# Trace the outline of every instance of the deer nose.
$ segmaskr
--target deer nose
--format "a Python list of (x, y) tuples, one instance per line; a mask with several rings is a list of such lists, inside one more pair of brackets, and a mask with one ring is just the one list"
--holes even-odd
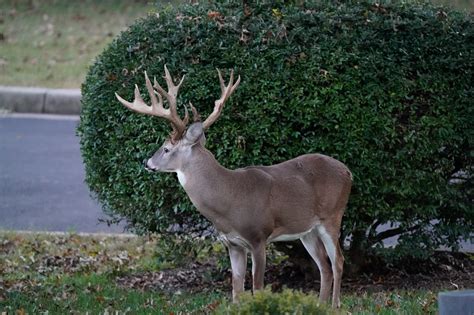
[(148, 164), (148, 160), (146, 159), (143, 160), (143, 165), (146, 170), (149, 171), (154, 171), (154, 169), (149, 167)]
[(144, 165), (144, 166), (147, 171), (153, 172), (157, 171), (157, 167), (152, 163), (151, 159), (146, 159), (143, 161)]

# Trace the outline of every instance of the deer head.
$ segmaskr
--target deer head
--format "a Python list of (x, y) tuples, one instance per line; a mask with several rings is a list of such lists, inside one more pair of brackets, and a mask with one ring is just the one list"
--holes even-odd
[[(154, 78), (154, 85), (152, 85), (145, 71), (145, 81), (152, 106), (147, 105), (143, 100), (137, 85), (135, 87), (135, 98), (132, 103), (125, 100), (116, 93), (115, 94), (118, 100), (125, 106), (134, 111), (139, 113), (161, 117), (169, 121), (172, 127), (172, 132), (159, 149), (151, 158), (146, 161), (145, 166), (149, 171), (170, 172), (175, 172), (181, 169), (184, 163), (191, 158), (192, 147), (197, 144), (204, 145), (205, 140), (204, 133), (219, 117), (226, 101), (238, 86), (240, 82), (240, 75), (234, 84), (233, 70), (230, 76), (229, 84), (226, 85), (219, 70), (217, 70), (219, 78), (221, 90), (221, 97), (215, 101), (214, 110), (202, 124), (200, 121), (200, 116), (195, 107), (190, 102), (190, 107), (193, 113), (194, 123), (187, 128), (189, 120), (188, 111), (185, 106), (185, 115), (184, 120), (180, 118), (177, 112), (177, 95), (180, 87), (184, 80), (184, 75), (176, 86), (165, 64), (165, 79), (169, 91), (165, 91)], [(164, 97), (167, 101), (170, 108), (164, 108), (163, 103)]]

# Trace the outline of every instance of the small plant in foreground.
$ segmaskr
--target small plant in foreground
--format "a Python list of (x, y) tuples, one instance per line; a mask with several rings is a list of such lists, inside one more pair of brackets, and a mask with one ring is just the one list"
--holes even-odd
[(335, 312), (325, 305), (319, 303), (315, 294), (305, 294), (301, 292), (288, 289), (283, 290), (281, 293), (272, 293), (270, 289), (268, 288), (264, 290), (258, 291), (253, 295), (247, 292), (243, 294), (239, 297), (239, 302), (235, 304), (224, 304), (216, 310), (216, 314), (238, 314), (242, 315), (249, 314), (270, 314), (274, 315), (283, 314), (293, 314), (297, 315), (301, 314), (320, 315), (334, 314)]

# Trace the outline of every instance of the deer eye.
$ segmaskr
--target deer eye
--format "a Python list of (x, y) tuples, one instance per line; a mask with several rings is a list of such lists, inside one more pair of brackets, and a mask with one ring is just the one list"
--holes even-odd
[(169, 149), (168, 148), (164, 148), (164, 152), (167, 153), (169, 152)]

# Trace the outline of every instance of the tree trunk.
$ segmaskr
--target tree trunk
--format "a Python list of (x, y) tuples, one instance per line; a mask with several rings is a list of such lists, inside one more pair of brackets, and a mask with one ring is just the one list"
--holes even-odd
[(362, 268), (366, 265), (368, 260), (367, 257), (367, 251), (365, 247), (366, 241), (366, 236), (364, 230), (358, 230), (353, 232), (352, 237), (352, 241), (348, 253), (347, 258), (348, 258), (346, 262), (347, 266), (345, 270), (348, 275), (354, 275), (360, 272)]

